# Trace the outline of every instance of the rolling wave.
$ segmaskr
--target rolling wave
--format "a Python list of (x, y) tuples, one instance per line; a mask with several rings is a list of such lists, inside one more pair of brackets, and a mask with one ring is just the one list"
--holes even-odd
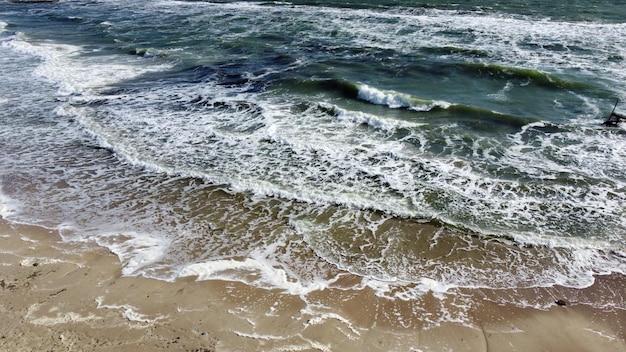
[(436, 109), (448, 109), (451, 105), (449, 102), (425, 99), (398, 92), (381, 90), (365, 84), (360, 84), (356, 86), (358, 90), (357, 98), (371, 103), (377, 105), (382, 105), (387, 106), (390, 108), (403, 108), (420, 112), (429, 111)]
[(420, 113), (430, 113), (443, 121), (449, 120), (450, 118), (457, 119), (490, 122), (498, 124), (507, 125), (518, 128), (528, 124), (540, 121), (538, 118), (524, 117), (516, 116), (474, 106), (452, 103), (442, 100), (434, 100), (417, 97), (408, 94), (390, 90), (384, 90), (376, 88), (366, 84), (355, 83), (342, 80), (331, 79), (333, 80), (309, 81), (304, 84), (314, 84), (322, 88), (340, 93), (340, 95), (346, 98), (363, 101), (375, 105), (385, 106), (391, 109), (400, 109)]
[(555, 89), (571, 89), (578, 90), (591, 88), (592, 86), (588, 84), (580, 82), (569, 81), (539, 70), (526, 68), (508, 66), (501, 64), (473, 63), (474, 62), (461, 62), (452, 64), (454, 67), (460, 69), (463, 73), (471, 75), (488, 76), (505, 79), (513, 79), (525, 81), (529, 84), (535, 84), (543, 87)]

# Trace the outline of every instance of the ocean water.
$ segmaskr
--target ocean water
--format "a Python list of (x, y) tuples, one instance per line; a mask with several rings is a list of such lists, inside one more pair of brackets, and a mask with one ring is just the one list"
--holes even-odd
[[(90, 242), (105, 246), (121, 258), (124, 275), (172, 280), (189, 275), (204, 280), (227, 280), (306, 297), (322, 290), (369, 290), (386, 300), (417, 301), (427, 293), (450, 298), (460, 289), (516, 290), (558, 286), (581, 288), (592, 285), (597, 274), (626, 273), (626, 126), (611, 128), (601, 126), (620, 98), (615, 111), (626, 112), (626, 3), (622, 1), (498, 1), (367, 1), (133, 1), (105, 0), (28, 4), (0, 3), (0, 213), (6, 220), (58, 229), (65, 240)], [(457, 315), (441, 312), (432, 321), (464, 321), (462, 310)], [(623, 300), (609, 300), (600, 304), (626, 309)]]

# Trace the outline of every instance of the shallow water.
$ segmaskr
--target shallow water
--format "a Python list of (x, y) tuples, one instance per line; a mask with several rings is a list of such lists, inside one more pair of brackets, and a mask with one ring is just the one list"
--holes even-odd
[[(75, 1), (50, 4), (0, 4), (1, 98), (0, 210), (5, 219), (58, 229), (66, 240), (95, 242), (121, 256), (124, 274), (171, 280), (184, 276), (235, 281), (306, 297), (326, 289), (372, 290), (376, 296), (415, 303), (428, 292), (462, 303), (461, 289), (527, 289), (557, 286), (576, 288), (592, 285), (596, 274), (625, 273), (626, 131), (601, 126), (625, 88), (626, 26), (619, 1), (598, 5), (535, 2), (526, 5), (483, 2), (465, 6), (436, 1), (427, 5), (393, 1), (349, 5), (330, 2), (157, 2)], [(456, 316), (442, 313), (432, 320), (463, 320), (463, 308)], [(612, 303), (624, 310), (622, 299)]]

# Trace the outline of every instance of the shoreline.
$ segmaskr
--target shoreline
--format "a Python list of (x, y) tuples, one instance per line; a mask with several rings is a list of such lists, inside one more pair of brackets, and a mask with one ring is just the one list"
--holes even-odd
[[(587, 298), (602, 294), (606, 286), (626, 287), (626, 276), (615, 274), (598, 278), (592, 287), (580, 290), (561, 288), (542, 290), (545, 300), (556, 294), (569, 301), (566, 306), (553, 305), (546, 310), (503, 304), (489, 296), (502, 293), (483, 289), (471, 294), (475, 305), (467, 310), (476, 328), (459, 323), (445, 323), (429, 328), (402, 325), (403, 321), (420, 320), (407, 303), (385, 300), (366, 290), (354, 291), (329, 289), (314, 293), (316, 300), (329, 303), (324, 314), (311, 311), (301, 297), (283, 294), (277, 291), (254, 288), (241, 283), (217, 281), (195, 281), (194, 276), (169, 282), (137, 277), (122, 277), (119, 258), (104, 248), (91, 244), (62, 242), (56, 231), (30, 225), (11, 224), (0, 218), (0, 234), (3, 244), (0, 250), (1, 281), (0, 330), (0, 351), (50, 350), (55, 351), (126, 351), (149, 350), (192, 351), (364, 351), (439, 351), (447, 349), (457, 351), (517, 350), (578, 351), (626, 351), (626, 310), (597, 308), (579, 303), (576, 295)], [(518, 293), (522, 296), (536, 295), (539, 289)], [(426, 298), (424, 304), (442, 304), (439, 300)]]

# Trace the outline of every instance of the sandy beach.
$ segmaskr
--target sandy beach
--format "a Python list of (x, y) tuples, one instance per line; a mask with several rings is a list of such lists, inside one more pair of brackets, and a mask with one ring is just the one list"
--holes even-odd
[[(89, 244), (63, 243), (55, 232), (34, 226), (16, 225), (1, 221), (0, 232), (2, 236), (0, 289), (1, 301), (0, 350), (5, 351), (301, 351), (601, 351), (626, 351), (626, 311), (611, 309), (603, 310), (576, 303), (576, 294), (589, 296), (602, 285), (624, 285), (625, 277), (615, 275), (599, 279), (594, 287), (585, 290), (555, 289), (550, 294), (569, 295), (565, 306), (555, 305), (547, 310), (513, 307), (476, 299), (476, 309), (470, 309), (476, 328), (453, 323), (418, 329), (401, 327), (402, 314), (410, 314), (371, 301), (374, 296), (367, 291), (350, 293), (327, 290), (320, 293), (328, 300), (337, 302), (338, 312), (303, 320), (305, 305), (301, 298), (230, 282), (198, 281), (192, 278), (170, 282), (142, 278), (122, 277), (118, 258), (104, 249)], [(379, 318), (384, 309), (395, 311), (396, 320)], [(256, 315), (255, 324), (248, 318)]]

